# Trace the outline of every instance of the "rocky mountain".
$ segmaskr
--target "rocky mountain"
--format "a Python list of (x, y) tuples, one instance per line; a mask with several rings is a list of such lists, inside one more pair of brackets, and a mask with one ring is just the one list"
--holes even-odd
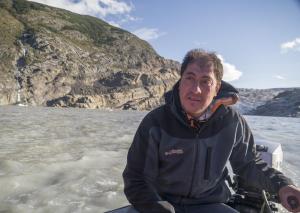
[(289, 89), (280, 88), (268, 89), (254, 89), (238, 88), (240, 100), (236, 103), (235, 107), (243, 114), (248, 114), (259, 106), (264, 105), (267, 101), (271, 100), (280, 93)]
[(294, 117), (300, 117), (300, 88), (295, 88), (287, 90), (281, 92), (277, 95), (263, 104), (248, 112), (248, 114), (253, 115), (275, 116)]
[(164, 92), (170, 89), (179, 76), (179, 62), (165, 59), (157, 54), (153, 48), (146, 42), (126, 31), (112, 26), (101, 20), (93, 17), (80, 15), (64, 10), (51, 7), (44, 5), (23, 0), (0, 0), (0, 105), (20, 103), (30, 105), (96, 108), (125, 108), (150, 109), (160, 104)]
[(262, 89), (247, 89), (241, 88), (243, 89), (238, 89), (240, 99), (233, 107), (240, 111), (242, 114), (251, 115), (273, 116), (290, 117), (300, 117), (300, 88), (284, 88)]

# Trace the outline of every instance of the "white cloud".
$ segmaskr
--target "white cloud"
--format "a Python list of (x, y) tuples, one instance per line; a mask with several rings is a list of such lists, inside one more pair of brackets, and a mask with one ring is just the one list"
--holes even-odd
[(242, 74), (242, 72), (238, 70), (235, 66), (236, 65), (233, 65), (229, 63), (225, 62), (224, 58), (220, 55), (218, 55), (218, 56), (221, 61), (222, 62), (224, 71), (223, 80), (228, 81), (232, 81), (236, 80), (240, 78)]
[(280, 80), (285, 80), (285, 77), (284, 77), (280, 75), (276, 75), (274, 76), (273, 77)]
[(290, 50), (300, 51), (300, 38), (297, 38), (292, 41), (289, 41), (282, 44), (281, 45), (281, 52), (284, 53)]
[(76, 0), (78, 1), (70, 0), (33, 0), (31, 1), (37, 2), (51, 6), (60, 8), (68, 10), (79, 14), (95, 16), (100, 18), (104, 18), (109, 15), (124, 15), (129, 14), (133, 9), (134, 7), (131, 3), (130, 5), (124, 2), (116, 0)]
[(155, 28), (142, 28), (138, 29), (132, 32), (134, 34), (140, 38), (147, 41), (156, 39), (166, 34), (165, 32), (159, 32), (159, 30)]

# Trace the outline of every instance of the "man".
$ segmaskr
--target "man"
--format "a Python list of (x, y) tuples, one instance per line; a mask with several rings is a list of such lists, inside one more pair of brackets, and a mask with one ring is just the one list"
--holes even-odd
[(239, 175), (242, 180), (246, 181), (248, 185), (274, 193), (278, 193), (282, 205), (290, 211), (299, 212), (300, 206), (294, 209), (288, 204), (287, 197), (292, 196), (299, 202), (300, 198), (300, 190), (294, 186), (292, 182), (280, 172), (268, 167), (266, 163), (259, 159), (256, 153), (253, 136), (244, 118), (237, 112), (227, 105), (235, 103), (237, 91), (226, 83), (219, 93), (222, 84), (223, 68), (221, 62), (215, 54), (196, 49), (188, 52), (183, 61), (181, 68), (181, 78), (175, 85), (171, 94), (166, 104), (150, 112), (140, 124), (128, 153), (127, 164), (123, 174), (125, 187), (124, 191), (130, 203), (140, 212), (236, 212), (236, 211), (225, 204), (230, 196), (230, 192), (225, 183), (227, 174), (226, 163), (229, 161), (235, 174)]

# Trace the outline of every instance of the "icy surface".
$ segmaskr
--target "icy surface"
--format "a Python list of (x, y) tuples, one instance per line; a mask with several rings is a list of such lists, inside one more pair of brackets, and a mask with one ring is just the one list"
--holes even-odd
[[(59, 212), (100, 212), (126, 205), (127, 201), (123, 193), (123, 184), (121, 174), (125, 166), (127, 150), (132, 140), (133, 136), (140, 121), (145, 116), (146, 112), (128, 111), (116, 111), (73, 109), (4, 106), (0, 108), (0, 184), (1, 188), (0, 199), (0, 212), (30, 213)], [(300, 132), (300, 118), (261, 117), (249, 116), (246, 118), (256, 137), (281, 143), (284, 154), (283, 168), (286, 175), (290, 176), (299, 187), (300, 183)]]

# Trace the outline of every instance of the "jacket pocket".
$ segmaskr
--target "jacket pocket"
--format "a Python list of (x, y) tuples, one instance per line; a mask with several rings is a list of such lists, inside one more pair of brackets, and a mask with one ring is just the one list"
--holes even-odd
[(206, 154), (205, 164), (204, 171), (204, 180), (208, 180), (210, 176), (211, 158), (212, 151), (212, 147), (207, 147)]

